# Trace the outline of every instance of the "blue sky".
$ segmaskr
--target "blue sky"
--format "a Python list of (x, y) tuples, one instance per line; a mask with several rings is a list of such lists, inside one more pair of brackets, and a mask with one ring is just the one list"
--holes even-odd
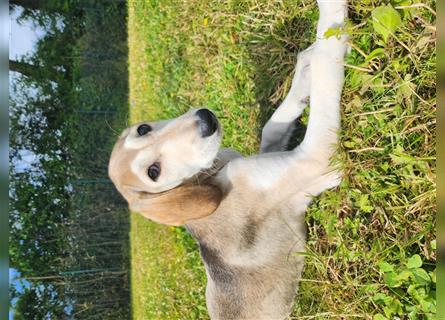
[[(9, 275), (10, 283), (12, 283), (15, 288), (19, 293), (23, 293), (26, 288), (29, 288), (30, 284), (27, 280), (20, 280), (16, 279), (21, 276), (19, 272), (15, 269), (11, 268), (9, 270)], [(9, 309), (9, 319), (12, 320), (13, 318), (13, 310)], [(10, 304), (15, 305), (16, 301), (12, 300)]]
[(22, 10), (14, 10), (10, 15), (10, 23), (9, 46), (9, 58), (15, 59), (20, 57), (24, 55), (33, 53), (35, 45), (38, 39), (44, 36), (45, 32), (42, 28), (33, 26), (33, 24), (29, 21), (22, 21), (22, 24), (18, 24), (16, 20), (20, 14)]

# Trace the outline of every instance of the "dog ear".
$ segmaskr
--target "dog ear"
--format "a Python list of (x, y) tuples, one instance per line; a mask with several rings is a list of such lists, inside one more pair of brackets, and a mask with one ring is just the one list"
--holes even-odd
[(217, 208), (222, 198), (222, 193), (220, 189), (212, 185), (183, 185), (171, 190), (157, 194), (140, 193), (140, 195), (130, 200), (129, 205), (131, 210), (140, 213), (147, 218), (162, 224), (177, 226), (185, 224), (190, 220), (202, 218), (212, 214)]

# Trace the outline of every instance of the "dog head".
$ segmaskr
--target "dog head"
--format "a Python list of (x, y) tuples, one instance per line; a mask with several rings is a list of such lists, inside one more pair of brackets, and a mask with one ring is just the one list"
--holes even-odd
[(219, 188), (204, 181), (196, 181), (200, 174), (211, 168), (218, 153), (221, 137), (221, 127), (215, 115), (207, 109), (194, 109), (175, 119), (166, 121), (138, 123), (124, 130), (113, 149), (109, 164), (109, 175), (118, 190), (128, 202), (131, 210), (135, 211), (156, 222), (169, 225), (181, 225), (190, 220), (205, 217), (214, 212), (218, 206), (222, 196)]

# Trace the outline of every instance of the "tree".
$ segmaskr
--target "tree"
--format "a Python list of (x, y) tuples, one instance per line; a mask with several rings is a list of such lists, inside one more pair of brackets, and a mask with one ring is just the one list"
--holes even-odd
[[(35, 19), (36, 23), (44, 25), (47, 34), (39, 40), (32, 56), (10, 61), (10, 70), (19, 72), (16, 82), (17, 88), (11, 87), (12, 95), (10, 106), (10, 265), (20, 271), (23, 277), (32, 283), (32, 288), (17, 294), (16, 319), (69, 318), (69, 306), (77, 318), (122, 319), (128, 315), (128, 292), (126, 288), (126, 269), (122, 270), (127, 264), (123, 240), (128, 236), (127, 212), (123, 210), (116, 212), (111, 204), (110, 198), (122, 207), (122, 201), (111, 188), (102, 188), (92, 184), (80, 187), (70, 182), (79, 177), (104, 177), (111, 137), (102, 117), (88, 118), (81, 117), (74, 111), (83, 108), (93, 110), (98, 106), (118, 108), (126, 103), (126, 51), (125, 28), (116, 28), (116, 23), (125, 24), (125, 2), (119, 5), (106, 1), (65, 0), (13, 1), (10, 8), (23, 8), (22, 18)], [(32, 154), (36, 159), (34, 165), (15, 170), (15, 165), (23, 154)], [(84, 9), (89, 18), (82, 18)], [(88, 34), (84, 34), (84, 28), (88, 28)]]
[(26, 288), (24, 292), (20, 294), (20, 297), (14, 307), (14, 320), (27, 320), (56, 319), (63, 319), (67, 318), (67, 306), (60, 297), (63, 293), (63, 288), (50, 285), (45, 286), (45, 285), (38, 283), (34, 283), (28, 288)]
[(41, 80), (42, 76), (44, 75), (46, 79), (56, 82), (58, 81), (61, 74), (55, 70), (41, 67), (28, 63), (22, 60), (22, 61), (9, 60), (9, 67), (10, 71), (18, 72), (27, 77), (37, 82)]
[(23, 9), (18, 21), (29, 18), (35, 21), (39, 25), (43, 27), (49, 24), (54, 23), (57, 18), (60, 18), (68, 14), (79, 13), (76, 9), (76, 4), (79, 4), (79, 1), (65, 0), (9, 0), (9, 11), (17, 10), (19, 8)]

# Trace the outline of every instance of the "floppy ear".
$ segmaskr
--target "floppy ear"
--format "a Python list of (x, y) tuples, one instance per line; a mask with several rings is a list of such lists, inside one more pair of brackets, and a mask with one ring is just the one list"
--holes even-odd
[(202, 218), (212, 214), (217, 208), (222, 198), (222, 193), (218, 187), (211, 185), (184, 185), (162, 193), (156, 194), (141, 193), (140, 196), (129, 201), (130, 209), (140, 213), (147, 218), (162, 224), (178, 226), (186, 223), (190, 220)]

